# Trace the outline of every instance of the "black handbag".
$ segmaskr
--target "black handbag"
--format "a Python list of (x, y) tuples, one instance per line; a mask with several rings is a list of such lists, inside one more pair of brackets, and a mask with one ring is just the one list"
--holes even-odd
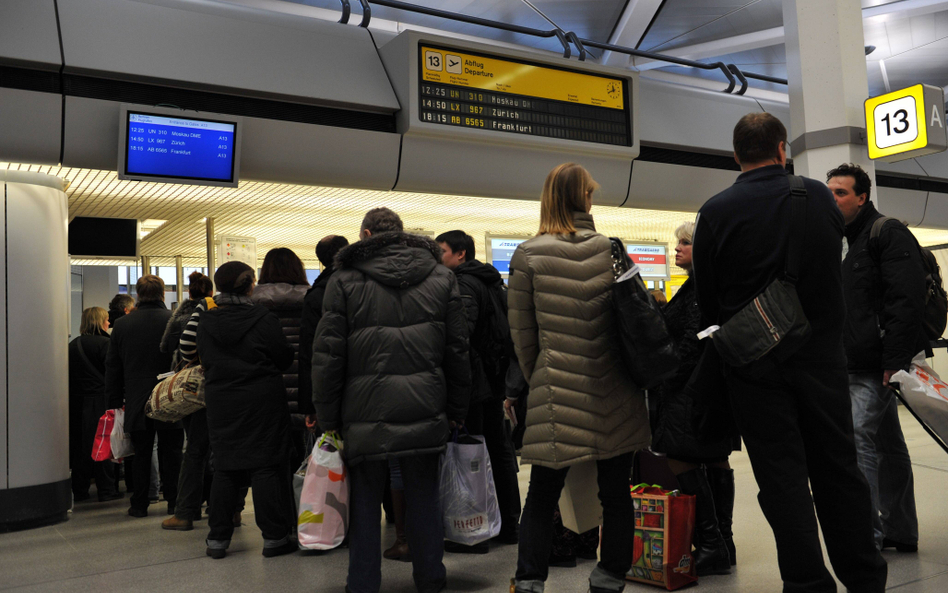
[(783, 277), (775, 279), (768, 287), (711, 335), (720, 357), (731, 367), (744, 367), (772, 353), (778, 361), (786, 360), (806, 343), (812, 332), (797, 294), (796, 285), (801, 267), (804, 236), (807, 192), (801, 178), (789, 174), (791, 190), (791, 224), (785, 271)]
[(630, 269), (629, 259), (621, 240), (611, 237), (612, 247), (613, 269), (617, 281), (611, 286), (616, 315), (616, 323), (623, 362), (636, 386), (641, 389), (652, 389), (677, 372), (679, 364), (676, 348), (660, 308), (646, 287), (638, 273), (621, 281), (618, 280)]

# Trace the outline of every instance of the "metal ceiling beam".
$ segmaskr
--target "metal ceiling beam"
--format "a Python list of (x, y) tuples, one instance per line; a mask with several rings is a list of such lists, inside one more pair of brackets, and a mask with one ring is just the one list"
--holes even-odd
[[(655, 17), (663, 4), (663, 0), (628, 0), (625, 8), (622, 13), (608, 42), (611, 45), (618, 45), (633, 48), (637, 48)], [(606, 51), (602, 56), (600, 62), (604, 64), (619, 67), (631, 65), (631, 58), (627, 55)]]
[[(699, 60), (783, 44), (784, 40), (784, 26), (769, 29), (674, 49), (663, 51), (663, 55), (668, 55), (691, 60)], [(641, 71), (664, 67), (669, 64), (661, 61), (639, 58), (635, 58), (632, 65)]]

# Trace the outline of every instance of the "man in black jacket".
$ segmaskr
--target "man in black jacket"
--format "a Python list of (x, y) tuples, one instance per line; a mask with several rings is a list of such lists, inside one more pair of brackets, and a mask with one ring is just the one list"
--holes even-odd
[[(440, 234), (436, 239), (443, 250), (442, 263), (455, 272), (466, 315), (471, 345), (470, 352), (473, 386), (471, 404), (465, 425), (471, 434), (484, 436), (491, 463), (502, 521), (501, 533), (496, 538), (499, 542), (513, 544), (518, 543), (518, 531), (521, 508), (516, 459), (511, 440), (505, 426), (503, 404), (505, 392), (505, 380), (512, 350), (505, 311), (496, 308), (506, 306), (506, 293), (500, 273), (491, 265), (477, 261), (474, 239), (459, 229)], [(462, 546), (448, 541), (445, 548), (449, 551), (487, 553), (488, 549), (487, 541), (477, 546)], [(500, 343), (490, 330), (497, 323), (507, 338)]]
[(908, 369), (913, 358), (921, 352), (931, 353), (923, 323), (926, 290), (925, 275), (917, 242), (905, 225), (894, 219), (883, 222), (877, 239), (870, 240), (873, 224), (883, 217), (870, 201), (871, 179), (858, 165), (845, 164), (827, 173), (828, 184), (846, 223), (845, 235), (848, 246), (842, 265), (842, 278), (847, 311), (844, 339), (847, 354), (854, 430), (859, 466), (869, 483), (872, 494), (874, 528), (877, 548), (895, 547), (902, 552), (917, 552), (918, 526), (914, 495), (914, 480), (910, 457), (900, 425), (896, 398), (888, 386), (891, 376), (901, 369)]
[(344, 236), (331, 235), (320, 240), (316, 247), (316, 255), (322, 266), (322, 270), (305, 296), (301, 321), (298, 364), (299, 412), (306, 415), (306, 425), (309, 430), (316, 430), (317, 419), (313, 402), (312, 377), (312, 364), (313, 342), (317, 327), (322, 315), (322, 308), (326, 288), (334, 272), (333, 262), (335, 257), (341, 249), (350, 244)]
[[(774, 532), (784, 591), (805, 592), (837, 591), (836, 583), (824, 565), (814, 504), (831, 561), (839, 579), (852, 591), (880, 593), (885, 589), (887, 567), (874, 543), (870, 518), (871, 504), (868, 484), (857, 466), (842, 333), (845, 314), (840, 267), (843, 220), (827, 188), (816, 180), (803, 179), (808, 194), (803, 245), (803, 264), (796, 286), (802, 307), (813, 331), (808, 342), (796, 352), (775, 351), (749, 366), (725, 369), (733, 410), (758, 482), (760, 505)], [(693, 270), (699, 309), (708, 323), (723, 325), (784, 272), (791, 227), (790, 186), (786, 170), (786, 130), (780, 121), (768, 113), (753, 113), (741, 118), (734, 130), (735, 158), (743, 171), (734, 185), (709, 200), (699, 211), (693, 247)]]
[(152, 456), (156, 433), (158, 438), (159, 467), (169, 516), (174, 514), (184, 435), (181, 424), (155, 421), (145, 416), (145, 404), (158, 380), (156, 376), (168, 372), (171, 366), (171, 354), (160, 352), (160, 342), (171, 313), (164, 305), (164, 283), (158, 276), (144, 275), (136, 283), (137, 305), (135, 310), (117, 320), (114, 326), (106, 362), (106, 392), (110, 408), (125, 408), (124, 431), (130, 434), (135, 453), (132, 460), (134, 476), (134, 492), (130, 500), (129, 516), (146, 518), (149, 501), (148, 491), (150, 481)]
[(313, 361), (313, 398), (320, 427), (326, 431), (342, 431), (351, 479), (348, 588), (352, 593), (378, 593), (381, 583), (380, 523), (382, 498), (391, 459), (398, 459), (405, 484), (407, 537), (412, 556), (414, 581), (420, 593), (435, 593), (445, 587), (442, 519), (439, 512), (438, 458), (446, 446), (450, 423), (462, 423), (467, 414), (471, 380), (466, 322), (455, 275), (441, 264), (441, 248), (428, 238), (404, 233), (401, 219), (391, 210), (380, 208), (368, 212), (363, 221), (359, 241), (337, 254), (334, 274), (326, 289), (322, 316), (315, 335)]

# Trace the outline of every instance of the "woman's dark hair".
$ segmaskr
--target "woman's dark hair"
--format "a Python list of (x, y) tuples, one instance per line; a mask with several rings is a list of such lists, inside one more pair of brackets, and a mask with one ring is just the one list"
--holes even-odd
[(827, 174), (827, 182), (834, 177), (852, 177), (854, 180), (853, 190), (856, 196), (866, 194), (867, 201), (871, 196), (871, 179), (867, 173), (857, 164), (851, 163), (847, 163), (829, 171)]
[(215, 273), (214, 282), (220, 292), (241, 295), (247, 295), (253, 285), (255, 277), (253, 269), (248, 265), (242, 262), (236, 261), (233, 261), (222, 264)]
[(196, 271), (189, 274), (189, 294), (191, 299), (200, 299), (212, 296), (213, 290), (213, 285), (210, 278), (200, 272)]
[(754, 112), (746, 115), (740, 119), (733, 131), (733, 148), (739, 162), (744, 165), (759, 163), (780, 158), (779, 148), (780, 142), (787, 143), (787, 131), (783, 123), (770, 113), (762, 112)]
[(294, 285), (309, 285), (302, 261), (293, 251), (287, 248), (276, 248), (270, 250), (265, 257), (261, 270), (259, 284), (276, 283), (286, 283)]

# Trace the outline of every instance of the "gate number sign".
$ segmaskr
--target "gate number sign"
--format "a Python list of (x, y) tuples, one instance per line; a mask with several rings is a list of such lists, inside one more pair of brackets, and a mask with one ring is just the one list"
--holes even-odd
[(921, 84), (869, 99), (865, 103), (869, 151), (870, 158), (893, 162), (943, 151), (948, 147), (948, 137), (945, 126), (944, 91), (940, 88)]

